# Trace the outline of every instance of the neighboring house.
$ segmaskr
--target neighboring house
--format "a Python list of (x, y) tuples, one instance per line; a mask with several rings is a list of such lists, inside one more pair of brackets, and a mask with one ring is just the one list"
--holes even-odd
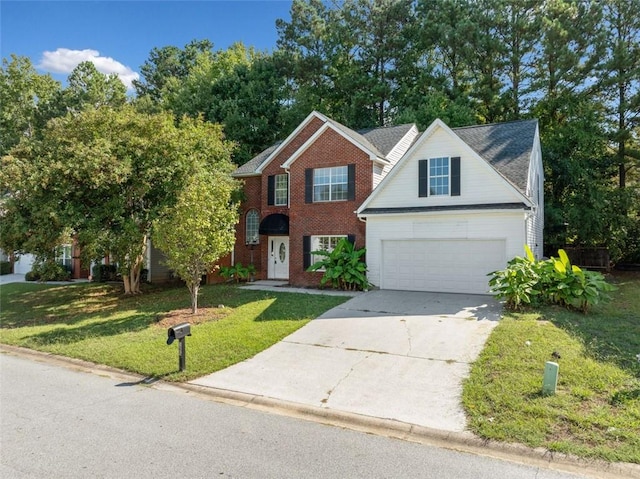
[(524, 253), (524, 244), (528, 245), (539, 259), (543, 254), (543, 171), (537, 121), (530, 120), (452, 129), (437, 119), (417, 140), (389, 174), (357, 210), (357, 217), (366, 222), (366, 238), (368, 274), (371, 283), (383, 289), (391, 289), (482, 294), (488, 291), (488, 273), (505, 267), (508, 260)]
[[(74, 279), (84, 279), (88, 278), (90, 273), (88, 269), (82, 267), (80, 259), (80, 249), (75, 240), (73, 243), (60, 245), (57, 249), (56, 261), (66, 267), (71, 271), (71, 277)], [(13, 272), (16, 274), (25, 274), (31, 271), (36, 260), (36, 256), (32, 254), (26, 253), (17, 255), (13, 265)]]
[(340, 238), (347, 237), (359, 248), (365, 246), (365, 223), (356, 217), (356, 210), (410, 147), (418, 135), (417, 127), (413, 124), (355, 132), (317, 112), (312, 112), (285, 140), (267, 149), (234, 172), (233, 176), (243, 180), (245, 196), (232, 261), (255, 265), (259, 278), (288, 280), (292, 284), (303, 286), (317, 286), (322, 273), (311, 273), (305, 270), (317, 259), (310, 253), (315, 250), (331, 250)]

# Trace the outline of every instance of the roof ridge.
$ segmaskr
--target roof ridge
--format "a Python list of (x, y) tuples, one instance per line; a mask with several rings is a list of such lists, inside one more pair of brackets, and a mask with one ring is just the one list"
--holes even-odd
[(522, 119), (518, 120), (513, 120), (502, 122), (484, 123), (486, 124), (469, 125), (458, 127), (451, 128), (452, 131), (458, 130), (474, 128), (494, 126), (505, 125), (517, 123), (533, 122), (537, 123), (539, 121), (536, 119)]

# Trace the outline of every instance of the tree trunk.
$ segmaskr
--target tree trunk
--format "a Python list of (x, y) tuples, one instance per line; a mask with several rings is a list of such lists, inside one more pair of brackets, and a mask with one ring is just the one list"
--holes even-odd
[(189, 290), (191, 294), (191, 304), (192, 314), (197, 314), (198, 310), (198, 295), (200, 283), (200, 281), (195, 282), (189, 285)]
[(130, 279), (129, 275), (123, 275), (123, 279), (125, 294), (132, 294), (131, 291)]

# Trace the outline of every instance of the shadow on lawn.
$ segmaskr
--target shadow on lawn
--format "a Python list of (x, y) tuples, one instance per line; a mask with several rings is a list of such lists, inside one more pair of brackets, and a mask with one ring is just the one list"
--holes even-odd
[[(50, 287), (39, 285), (26, 291), (22, 290), (10, 291), (3, 295), (2, 320), (0, 327), (8, 329), (54, 323), (73, 324), (86, 319), (93, 314), (102, 314), (110, 312), (116, 309), (120, 306), (119, 288), (113, 285), (103, 284), (99, 285), (79, 284), (75, 285), (56, 286)], [(7, 285), (2, 288), (7, 288), (14, 285)]]
[(587, 353), (595, 360), (610, 362), (640, 379), (640, 363), (635, 355), (640, 353), (640, 325), (636, 320), (636, 324), (628, 323), (617, 318), (598, 318), (580, 317), (574, 318), (561, 315), (551, 321), (558, 327), (566, 331), (573, 336), (579, 338), (584, 345)]
[(598, 305), (586, 314), (572, 312), (556, 307), (548, 308), (544, 315), (558, 327), (581, 340), (588, 354), (596, 360), (611, 362), (640, 380), (640, 361), (637, 356), (640, 352), (640, 317), (637, 309), (640, 296), (640, 277), (636, 279), (628, 280), (617, 284), (618, 290), (614, 292), (609, 302)]
[(155, 315), (143, 313), (139, 313), (128, 317), (116, 320), (112, 319), (93, 323), (78, 327), (61, 327), (25, 338), (34, 345), (43, 346), (55, 344), (71, 344), (92, 338), (114, 336), (128, 332), (137, 332), (145, 329), (151, 324), (155, 322)]

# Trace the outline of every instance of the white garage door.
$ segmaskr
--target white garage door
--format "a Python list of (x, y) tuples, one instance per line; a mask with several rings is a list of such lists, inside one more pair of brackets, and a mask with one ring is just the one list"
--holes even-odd
[(382, 242), (382, 267), (381, 288), (385, 289), (484, 294), (488, 292), (488, 280), (487, 273), (504, 268), (506, 264), (506, 244), (504, 240), (492, 240), (444, 239), (431, 240), (422, 239), (418, 240), (386, 240)]

